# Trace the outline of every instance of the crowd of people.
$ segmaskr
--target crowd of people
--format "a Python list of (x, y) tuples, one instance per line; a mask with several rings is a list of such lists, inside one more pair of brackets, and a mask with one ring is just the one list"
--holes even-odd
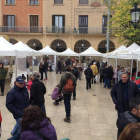
[[(94, 59), (90, 62), (85, 69), (84, 66), (78, 59), (66, 60), (62, 59), (58, 59), (56, 73), (60, 72), (61, 76), (60, 81), (56, 86), (52, 92), (52, 100), (54, 100), (53, 105), (58, 106), (60, 101), (64, 100), (64, 104), (66, 115), (64, 119), (65, 122), (70, 123), (71, 121), (71, 97), (75, 102), (76, 98), (76, 93), (77, 79), (82, 80), (82, 73), (84, 73), (86, 80), (86, 86), (85, 86), (87, 90), (91, 89), (91, 85), (96, 84), (98, 80), (100, 85), (103, 83), (105, 88), (111, 88), (111, 97), (115, 105), (115, 109), (117, 110), (118, 116), (116, 126), (117, 124), (118, 131), (117, 140), (140, 140), (140, 92), (139, 88), (136, 83), (129, 80), (129, 76), (130, 70), (129, 66), (125, 67), (121, 67), (118, 65), (116, 69), (106, 63), (101, 63)], [(26, 77), (23, 75), (17, 77), (13, 88), (7, 93), (6, 100), (6, 106), (8, 110), (12, 113), (16, 123), (11, 133), (12, 137), (7, 140), (31, 140), (40, 139), (53, 140), (57, 140), (57, 136), (56, 131), (54, 127), (51, 123), (51, 119), (47, 115), (45, 107), (45, 100), (44, 96), (47, 91), (45, 86), (43, 82), (43, 72), (45, 76), (45, 81), (47, 80), (47, 76), (48, 66), (50, 69), (50, 73), (52, 70), (52, 61), (49, 59), (44, 59), (42, 63), (41, 61), (39, 67), (39, 72), (35, 72), (32, 76), (27, 77), (28, 81), (26, 83)], [(0, 78), (1, 96), (4, 96), (4, 88), (5, 80), (7, 73), (4, 68), (2, 63), (0, 63)], [(2, 118), (0, 112), (0, 135), (1, 133), (1, 124)], [(29, 64), (27, 63), (26, 67), (28, 68)], [(100, 79), (97, 78), (100, 76)]]

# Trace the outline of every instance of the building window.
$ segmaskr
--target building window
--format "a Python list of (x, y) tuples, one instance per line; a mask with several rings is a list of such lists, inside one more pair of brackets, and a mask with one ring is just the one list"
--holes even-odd
[(38, 4), (38, 0), (30, 0), (30, 4)]
[(108, 0), (103, 0), (103, 4), (107, 4)]
[(64, 33), (65, 31), (64, 32), (65, 28), (65, 15), (53, 15), (52, 18), (52, 24), (53, 28), (52, 26), (52, 32), (55, 33)]
[(63, 4), (63, 0), (54, 0), (54, 4)]
[(88, 33), (88, 16), (82, 15), (80, 15), (79, 18), (79, 33)]
[(9, 28), (13, 28), (15, 25), (15, 15), (3, 15), (3, 26), (8, 26)]
[(6, 0), (6, 4), (15, 4), (15, 0)]
[(30, 32), (34, 33), (37, 32), (38, 32), (39, 28), (38, 27), (38, 15), (30, 15)]
[(79, 0), (79, 4), (88, 4), (88, 0)]

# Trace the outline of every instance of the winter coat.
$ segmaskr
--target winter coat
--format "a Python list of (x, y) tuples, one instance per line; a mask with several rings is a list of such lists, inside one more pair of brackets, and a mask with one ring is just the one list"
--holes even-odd
[(121, 79), (122, 71), (120, 69), (118, 72), (118, 81), (122, 80)]
[(113, 72), (114, 74), (113, 73), (113, 78), (117, 78), (117, 68), (114, 68)]
[[(58, 97), (59, 88), (57, 87), (55, 87), (52, 94), (52, 100), (54, 100), (58, 99), (59, 95)], [(63, 95), (61, 94), (60, 95), (63, 99)]]
[(58, 61), (58, 65), (57, 63), (58, 69), (61, 69), (61, 61)]
[(66, 66), (72, 65), (71, 64), (70, 60), (66, 60)]
[(23, 113), (23, 109), (24, 109), (29, 106), (29, 99), (28, 92), (26, 88), (27, 87), (21, 88), (20, 88), (15, 85), (13, 89), (12, 89), (7, 93), (6, 102), (6, 106), (9, 111), (13, 114), (14, 118), (15, 119), (22, 118)]
[(0, 68), (0, 80), (1, 80), (5, 79), (7, 75), (7, 71), (3, 68)]
[(28, 90), (30, 90), (32, 83), (32, 81), (28, 81), (27, 86)]
[(130, 123), (140, 123), (140, 118), (131, 113), (132, 112), (127, 111), (125, 112), (120, 114), (117, 120), (117, 123), (116, 124), (118, 128), (118, 139), (119, 137), (126, 125), (128, 125)]
[(2, 122), (2, 118), (1, 113), (0, 111), (0, 122)]
[(90, 68), (92, 69), (93, 73), (93, 74), (95, 77), (98, 73), (98, 69), (96, 65), (94, 64), (95, 65), (91, 65)]
[(60, 93), (64, 94), (71, 95), (73, 91), (67, 92), (64, 90), (64, 86), (66, 85), (68, 79), (71, 78), (73, 82), (73, 85), (75, 88), (76, 84), (76, 79), (74, 75), (69, 72), (67, 72), (61, 76), (61, 79), (59, 85), (59, 90), (58, 94), (62, 94)]
[(100, 75), (103, 76), (104, 76), (105, 72), (105, 67), (101, 66), (100, 69)]
[(42, 66), (43, 67), (39, 66), (39, 72), (42, 73), (44, 72), (45, 68)]
[[(50, 140), (57, 140), (57, 136), (56, 131), (54, 127), (51, 123), (50, 124), (47, 118), (45, 119), (41, 122), (40, 123), (39, 127), (37, 129), (39, 132), (45, 136)], [(33, 125), (34, 124), (30, 124), (27, 129), (28, 130), (26, 130), (21, 133), (20, 140), (42, 140), (42, 138), (41, 138), (33, 132), (32, 133)]]
[(79, 72), (82, 72), (84, 68), (83, 64), (77, 64), (77, 69), (78, 67)]
[(44, 62), (44, 65), (42, 66), (44, 70), (48, 70), (48, 62)]
[(111, 67), (107, 67), (109, 68), (105, 68), (105, 78), (106, 78), (111, 80), (113, 76), (113, 69), (112, 71)]
[(30, 93), (31, 94), (30, 99), (30, 104), (36, 105), (39, 106), (44, 105), (45, 100), (44, 97), (44, 96), (46, 92), (46, 88), (44, 84), (45, 83), (40, 82), (40, 81), (36, 79), (34, 80), (33, 81), (33, 82), (31, 86)]
[(79, 73), (77, 68), (75, 66), (74, 69), (71, 71), (74, 76), (75, 76), (76, 80), (79, 78)]
[(91, 68), (89, 66), (84, 72), (84, 73), (87, 79), (88, 78), (92, 78), (93, 76), (93, 72)]
[(99, 72), (100, 66), (99, 60), (98, 62), (97, 60), (96, 65), (98, 69), (98, 73)]
[(52, 66), (52, 60), (50, 58), (49, 62), (49, 66)]
[[(113, 85), (111, 92), (111, 96), (113, 101), (115, 105), (116, 110), (118, 110), (120, 112), (125, 112), (124, 107), (124, 92), (122, 91), (125, 91), (121, 88), (123, 88), (122, 85), (122, 80), (119, 81)], [(133, 82), (128, 79), (128, 104), (132, 98), (135, 97), (140, 97), (140, 91), (137, 85)]]

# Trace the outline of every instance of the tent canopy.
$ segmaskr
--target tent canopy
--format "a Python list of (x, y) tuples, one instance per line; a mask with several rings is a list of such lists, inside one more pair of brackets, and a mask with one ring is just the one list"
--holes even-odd
[(88, 49), (81, 53), (80, 52), (80, 56), (102, 56), (102, 53), (101, 53), (97, 51), (96, 51), (91, 45)]
[(80, 54), (76, 53), (69, 48), (63, 52), (59, 53), (58, 56), (80, 56), (78, 55)]
[(57, 55), (59, 53), (57, 52), (52, 49), (47, 45), (46, 47), (41, 50), (38, 51), (42, 53), (45, 55)]
[(16, 56), (16, 52), (13, 48), (13, 45), (6, 40), (5, 38), (1, 37), (0, 38), (0, 56)]

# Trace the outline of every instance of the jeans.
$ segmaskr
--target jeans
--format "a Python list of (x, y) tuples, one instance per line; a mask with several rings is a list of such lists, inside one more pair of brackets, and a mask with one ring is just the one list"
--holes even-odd
[(47, 80), (47, 70), (44, 71), (46, 78)]
[(102, 83), (102, 79), (104, 84), (104, 75), (100, 75), (100, 83)]
[(39, 106), (43, 111), (45, 114), (46, 116), (46, 111), (44, 103), (43, 105)]
[(105, 77), (104, 88), (106, 88), (106, 85), (109, 89), (110, 87), (110, 79), (106, 78)]
[(6, 79), (2, 79), (1, 81), (0, 79), (0, 85), (2, 94), (4, 92), (5, 80)]
[(41, 72), (41, 80), (43, 80), (43, 72)]
[(79, 80), (81, 80), (82, 72), (81, 70), (79, 73)]
[(86, 78), (86, 86), (87, 90), (89, 88), (91, 88), (91, 78)]
[(6, 140), (20, 140), (20, 134), (17, 134), (12, 137)]
[(66, 115), (66, 117), (70, 117), (71, 106), (70, 102), (71, 98), (71, 95), (64, 95), (66, 94), (63, 95), (65, 107)]
[(17, 122), (14, 127), (14, 128), (11, 133), (13, 136), (17, 134), (18, 131), (18, 127)]
[(50, 67), (50, 73), (52, 70), (52, 66), (48, 66)]
[(76, 97), (76, 86), (74, 86), (73, 94), (73, 98)]

